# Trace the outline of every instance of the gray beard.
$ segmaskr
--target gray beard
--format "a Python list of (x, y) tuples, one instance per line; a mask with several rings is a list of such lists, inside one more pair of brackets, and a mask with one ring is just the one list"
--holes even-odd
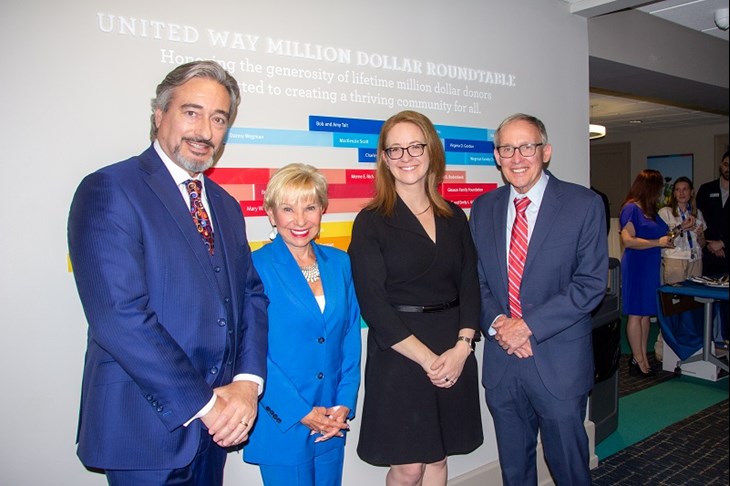
[(180, 154), (180, 147), (179, 145), (175, 147), (174, 154), (175, 160), (179, 166), (191, 173), (200, 173), (204, 172), (210, 168), (215, 164), (215, 158), (211, 157), (207, 160), (200, 162), (190, 160), (186, 158)]

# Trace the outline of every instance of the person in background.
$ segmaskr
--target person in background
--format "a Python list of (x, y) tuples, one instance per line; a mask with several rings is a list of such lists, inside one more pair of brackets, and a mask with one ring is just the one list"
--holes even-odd
[(386, 485), (445, 485), (448, 477), (447, 456), (472, 452), (483, 442), (478, 387), (478, 370), (473, 351), (479, 323), (479, 290), (476, 269), (476, 255), (464, 211), (440, 195), (438, 188), (445, 174), (445, 155), (439, 136), (430, 120), (419, 112), (403, 111), (391, 117), (383, 124), (378, 141), (374, 199), (358, 214), (354, 222), (349, 250), (356, 290), (368, 331), (364, 402), (358, 452), (363, 460), (376, 466), (389, 466)]
[(271, 177), (264, 195), (264, 207), (271, 223), (273, 242), (255, 251), (252, 256), (270, 300), (269, 313), (268, 377), (266, 388), (260, 400), (258, 420), (244, 449), (244, 461), (259, 465), (264, 484), (268, 486), (338, 486), (342, 483), (346, 422), (354, 418), (360, 379), (361, 336), (359, 307), (356, 299), (349, 258), (346, 253), (333, 247), (318, 245), (315, 241), (319, 234), (322, 216), (328, 205), (327, 182), (324, 176), (311, 165), (291, 164), (280, 169)]
[(719, 168), (720, 177), (715, 180), (702, 184), (698, 190), (696, 200), (698, 209), (702, 211), (707, 226), (705, 232), (706, 244), (703, 250), (703, 274), (709, 276), (728, 275), (728, 260), (727, 249), (730, 244), (730, 204), (728, 204), (729, 184), (729, 170), (730, 152), (724, 152)]
[[(697, 206), (702, 211), (707, 226), (705, 232), (706, 244), (703, 249), (703, 275), (714, 278), (728, 275), (730, 266), (727, 253), (730, 242), (730, 205), (728, 201), (730, 167), (729, 169), (730, 153), (726, 151), (722, 156), (719, 168), (720, 177), (713, 181), (708, 182), (700, 186), (697, 195)], [(728, 321), (729, 305), (727, 301), (715, 303), (715, 323), (713, 333), (716, 348), (728, 350)]]
[(547, 464), (557, 485), (587, 485), (591, 483), (589, 464), (589, 444), (584, 424), (588, 395), (594, 383), (591, 312), (600, 304), (605, 294), (608, 276), (608, 245), (605, 233), (604, 208), (600, 197), (586, 187), (561, 181), (543, 167), (551, 160), (552, 150), (544, 123), (534, 116), (518, 113), (503, 120), (494, 134), (494, 157), (507, 184), (477, 198), (472, 207), (470, 224), (479, 257), (478, 268), (482, 300), (481, 327), (485, 336), (482, 381), (486, 389), (486, 401), (494, 420), (503, 485), (537, 485), (536, 451), (539, 432)]
[(702, 275), (702, 247), (704, 243), (704, 230), (706, 226), (701, 212), (694, 203), (694, 191), (692, 181), (688, 178), (683, 176), (676, 179), (673, 184), (669, 205), (661, 208), (658, 213), (659, 217), (672, 229), (676, 229), (676, 234), (672, 242), (673, 246), (662, 249), (662, 283), (669, 284), (682, 282), (689, 277)]
[(240, 98), (237, 81), (214, 61), (198, 61), (178, 66), (159, 84), (152, 105), (151, 146), (140, 155), (96, 171), (82, 180), (72, 201), (68, 224), (69, 251), (79, 295), (89, 324), (78, 432), (78, 455), (86, 467), (104, 470), (110, 485), (144, 485), (177, 484), (208, 486), (222, 484), (226, 449), (245, 441), (256, 416), (258, 397), (266, 377), (267, 301), (260, 279), (252, 263), (240, 204), (203, 173), (221, 157), (224, 138), (236, 115)]
[(604, 207), (604, 211), (606, 224), (606, 234), (608, 235), (610, 232), (610, 227), (611, 223), (610, 218), (610, 204), (609, 199), (607, 195), (591, 185), (590, 189), (600, 196)]
[[(661, 218), (675, 234), (672, 248), (662, 248), (662, 284), (668, 284), (680, 283), (692, 276), (702, 276), (702, 247), (704, 243), (704, 232), (705, 224), (701, 212), (696, 207), (692, 182), (689, 178), (683, 176), (676, 179), (672, 185), (669, 204), (661, 208), (658, 213)], [(654, 348), (657, 360), (662, 361), (663, 357), (663, 338), (659, 331)]]
[(621, 263), (622, 279), (622, 296), (623, 314), (628, 315), (626, 332), (632, 355), (629, 365), (630, 373), (646, 377), (653, 375), (647, 354), (648, 337), (650, 330), (650, 317), (657, 315), (657, 290), (661, 283), (661, 249), (673, 247), (668, 225), (658, 216), (657, 207), (659, 199), (662, 195), (664, 181), (660, 172), (652, 169), (644, 169), (636, 177), (622, 206), (619, 219), (621, 240), (625, 248), (623, 254)]

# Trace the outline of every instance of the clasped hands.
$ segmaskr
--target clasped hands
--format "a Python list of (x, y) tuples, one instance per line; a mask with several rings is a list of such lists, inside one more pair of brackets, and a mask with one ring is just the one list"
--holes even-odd
[(439, 356), (435, 356), (435, 358), (430, 365), (426, 367), (427, 376), (431, 380), (432, 384), (440, 388), (449, 388), (455, 384), (462, 372), (466, 359), (471, 352), (469, 345), (460, 341), (453, 347), (447, 350)]
[(515, 355), (520, 358), (526, 358), (533, 355), (529, 338), (533, 334), (523, 319), (514, 319), (501, 316), (492, 324), (492, 328), (496, 331), (494, 337), (502, 348), (506, 351), (508, 355)]
[(714, 255), (719, 258), (725, 258), (725, 251), (724, 244), (722, 240), (707, 240), (707, 249)]
[(258, 385), (251, 381), (236, 381), (213, 390), (216, 395), (216, 400), (212, 409), (206, 414), (201, 419), (208, 429), (208, 433), (213, 437), (214, 442), (222, 447), (229, 447), (238, 445), (248, 439), (248, 435), (254, 423), (257, 414), (258, 394)]
[(314, 442), (322, 442), (328, 440), (333, 437), (344, 437), (342, 430), (349, 430), (349, 426), (346, 421), (350, 411), (348, 407), (340, 405), (327, 408), (322, 406), (316, 406), (304, 417), (299, 421), (311, 430), (310, 435), (321, 434)]

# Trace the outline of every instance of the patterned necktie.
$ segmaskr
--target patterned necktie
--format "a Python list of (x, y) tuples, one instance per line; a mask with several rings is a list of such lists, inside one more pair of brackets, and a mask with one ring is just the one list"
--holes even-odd
[(525, 214), (527, 208), (531, 201), (526, 197), (521, 199), (517, 198), (514, 201), (517, 214), (512, 229), (509, 251), (508, 264), (508, 274), (509, 296), (510, 313), (512, 318), (517, 319), (522, 318), (522, 312), (520, 300), (520, 289), (528, 245), (527, 238), (528, 226)]
[(202, 203), (201, 197), (202, 195), (202, 185), (201, 181), (192, 179), (185, 182), (185, 186), (189, 195), (190, 201), (190, 211), (192, 218), (197, 230), (200, 234), (210, 254), (214, 255), (214, 244), (212, 228), (209, 217)]

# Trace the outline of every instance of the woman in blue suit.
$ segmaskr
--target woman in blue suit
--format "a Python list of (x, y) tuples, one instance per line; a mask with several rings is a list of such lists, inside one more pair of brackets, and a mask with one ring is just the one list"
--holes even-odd
[(347, 421), (353, 419), (360, 379), (361, 332), (359, 307), (355, 295), (348, 255), (341, 250), (317, 244), (314, 240), (319, 235), (321, 218), (327, 206), (327, 181), (312, 165), (290, 164), (277, 171), (269, 181), (264, 197), (264, 206), (272, 226), (272, 242), (253, 253), (253, 260), (270, 301), (269, 320), (268, 379), (259, 404), (259, 415), (244, 451), (244, 461), (259, 465), (263, 481), (268, 486), (341, 485)]

